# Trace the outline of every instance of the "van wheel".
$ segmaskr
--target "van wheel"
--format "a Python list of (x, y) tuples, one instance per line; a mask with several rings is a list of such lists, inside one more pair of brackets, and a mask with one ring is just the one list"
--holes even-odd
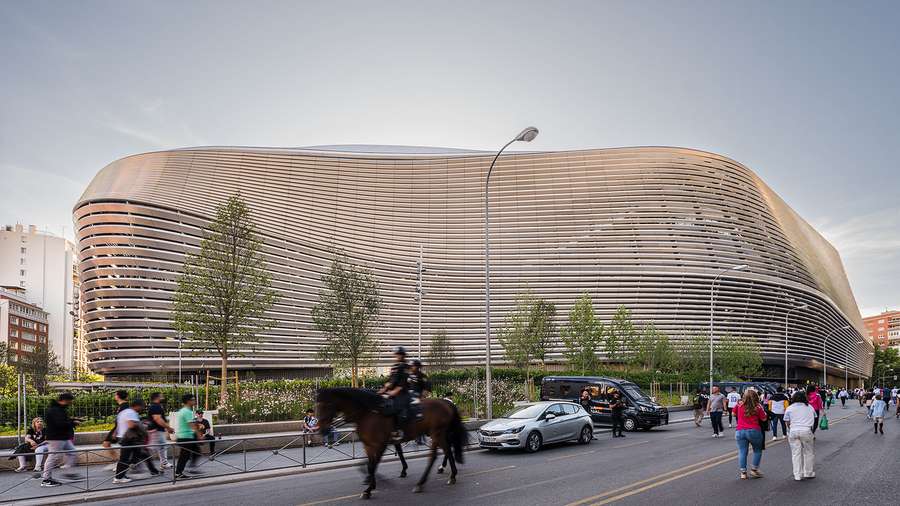
[(635, 419), (630, 417), (627, 417), (624, 421), (624, 428), (625, 430), (630, 432), (635, 431), (637, 427), (637, 423)]
[(541, 434), (535, 431), (529, 434), (526, 443), (525, 448), (527, 452), (532, 453), (536, 452), (541, 449), (542, 443), (542, 439)]
[(581, 444), (589, 444), (593, 438), (592, 428), (588, 426), (584, 426), (581, 431), (578, 441)]

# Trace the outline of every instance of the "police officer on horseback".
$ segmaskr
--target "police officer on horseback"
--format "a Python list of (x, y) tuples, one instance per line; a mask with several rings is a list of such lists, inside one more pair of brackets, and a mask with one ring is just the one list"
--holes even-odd
[(413, 399), (418, 400), (427, 397), (431, 390), (431, 385), (427, 375), (422, 369), (422, 362), (418, 359), (413, 359), (410, 363), (410, 367), (408, 379), (410, 394)]
[(392, 435), (392, 439), (399, 441), (403, 439), (403, 432), (402, 427), (406, 424), (409, 399), (409, 373), (408, 366), (406, 362), (406, 349), (402, 346), (396, 346), (393, 351), (395, 361), (390, 370), (390, 374), (388, 380), (378, 393), (390, 401), (390, 405), (389, 412), (394, 413), (395, 429)]

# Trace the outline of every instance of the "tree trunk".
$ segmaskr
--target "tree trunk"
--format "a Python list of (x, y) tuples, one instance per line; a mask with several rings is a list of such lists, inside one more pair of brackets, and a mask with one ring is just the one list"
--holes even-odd
[(222, 355), (221, 368), (220, 392), (218, 409), (222, 409), (227, 405), (228, 401), (228, 392), (227, 388), (228, 378), (227, 374), (228, 368), (228, 359), (227, 355)]
[(351, 387), (356, 388), (358, 387), (358, 365), (354, 361), (351, 366)]

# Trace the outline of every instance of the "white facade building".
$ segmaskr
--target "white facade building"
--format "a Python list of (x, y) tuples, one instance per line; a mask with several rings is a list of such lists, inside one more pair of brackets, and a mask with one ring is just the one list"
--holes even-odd
[(74, 340), (75, 323), (70, 313), (73, 307), (71, 303), (75, 301), (73, 271), (76, 259), (74, 244), (63, 238), (37, 230), (34, 225), (26, 227), (18, 225), (0, 227), (0, 286), (11, 286), (25, 289), (25, 297), (29, 303), (37, 305), (49, 313), (49, 344), (64, 368), (72, 370), (75, 359)]

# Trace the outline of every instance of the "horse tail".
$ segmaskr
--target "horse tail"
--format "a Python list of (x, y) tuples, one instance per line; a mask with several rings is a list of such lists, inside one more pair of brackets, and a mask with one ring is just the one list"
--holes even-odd
[(448, 441), (451, 447), (455, 461), (461, 464), (464, 462), (463, 452), (463, 448), (468, 442), (468, 434), (464, 424), (457, 408), (454, 404), (448, 403), (452, 411), (452, 417), (447, 434)]

